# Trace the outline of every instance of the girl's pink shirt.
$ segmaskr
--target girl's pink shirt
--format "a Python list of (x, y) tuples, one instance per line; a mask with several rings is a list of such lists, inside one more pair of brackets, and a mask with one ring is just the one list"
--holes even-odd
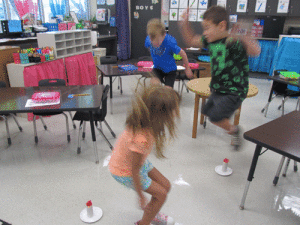
[(150, 131), (145, 129), (139, 131), (133, 134), (132, 130), (127, 127), (121, 135), (119, 136), (114, 148), (109, 164), (109, 168), (110, 172), (114, 175), (121, 176), (132, 176), (132, 159), (133, 155), (132, 152), (136, 152), (143, 155), (141, 164), (143, 164), (148, 156), (151, 152), (153, 148), (154, 143), (154, 139)]

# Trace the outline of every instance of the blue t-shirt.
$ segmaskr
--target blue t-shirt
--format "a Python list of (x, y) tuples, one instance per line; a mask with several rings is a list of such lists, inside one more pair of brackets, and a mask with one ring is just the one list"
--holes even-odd
[(151, 41), (149, 36), (146, 37), (145, 44), (145, 48), (149, 48), (153, 60), (154, 68), (162, 70), (165, 73), (169, 73), (169, 72), (177, 70), (177, 68), (175, 60), (173, 56), (174, 53), (178, 55), (181, 50), (181, 49), (177, 44), (177, 42), (175, 38), (168, 34), (166, 34), (165, 38), (160, 46), (156, 48), (152, 46)]

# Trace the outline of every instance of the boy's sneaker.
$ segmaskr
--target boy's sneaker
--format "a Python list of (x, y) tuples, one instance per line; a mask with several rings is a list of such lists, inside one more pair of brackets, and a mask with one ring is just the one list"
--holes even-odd
[[(135, 225), (140, 225), (138, 223), (141, 221), (138, 221), (133, 224)], [(155, 225), (151, 223), (150, 225)]]
[(234, 150), (238, 151), (241, 145), (240, 129), (240, 127), (238, 126), (236, 126), (237, 129), (235, 133), (232, 134), (231, 146), (232, 145), (234, 146)]
[(156, 216), (151, 222), (153, 225), (174, 225), (175, 223), (174, 219), (172, 217), (165, 215), (161, 213), (158, 213)]

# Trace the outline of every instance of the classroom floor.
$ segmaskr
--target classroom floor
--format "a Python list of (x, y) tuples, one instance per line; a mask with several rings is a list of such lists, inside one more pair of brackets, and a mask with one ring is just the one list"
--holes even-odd
[[(82, 155), (76, 155), (78, 129), (71, 128), (71, 144), (66, 141), (65, 118), (61, 115), (44, 119), (48, 126), (48, 131), (44, 130), (39, 120), (37, 124), (39, 139), (38, 145), (34, 144), (33, 124), (20, 116), (19, 120), (24, 132), (19, 132), (12, 118), (9, 118), (12, 145), (8, 147), (4, 122), (0, 120), (0, 219), (15, 225), (79, 225), (84, 224), (80, 219), (80, 212), (85, 208), (85, 204), (88, 200), (92, 200), (93, 205), (103, 209), (103, 218), (94, 224), (108, 225), (132, 225), (142, 217), (142, 211), (137, 208), (137, 197), (134, 191), (127, 189), (119, 184), (111, 177), (107, 167), (107, 159), (111, 151), (98, 132), (97, 139), (100, 162), (97, 166), (95, 161), (89, 126), (87, 126), (86, 138), (82, 143)], [(178, 139), (168, 145), (166, 151), (167, 159), (160, 160), (151, 155), (150, 159), (157, 169), (163, 173), (172, 183), (172, 188), (162, 212), (173, 217), (179, 225), (207, 225), (214, 224), (223, 225), (227, 224), (242, 225), (262, 224), (279, 225), (300, 224), (300, 171), (296, 174), (290, 165), (286, 178), (280, 177), (278, 185), (274, 187), (272, 182), (281, 158), (278, 154), (268, 151), (260, 157), (256, 170), (255, 177), (251, 184), (243, 212), (239, 208), (255, 146), (244, 139), (242, 149), (238, 152), (233, 151), (230, 145), (230, 138), (226, 133), (209, 122), (205, 128), (198, 126), (198, 132), (196, 140), (191, 138), (193, 117), (194, 99), (194, 93), (187, 93), (184, 89), (181, 107), (181, 121), (178, 125)], [(258, 87), (259, 91), (257, 96), (244, 101), (241, 114), (240, 123), (244, 132), (270, 121), (279, 117), (281, 113), (277, 108), (281, 101), (280, 97), (271, 102), (266, 119), (261, 111), (267, 101), (271, 84), (268, 80), (251, 78), (250, 82)], [(127, 110), (138, 76), (123, 77), (123, 95), (118, 91), (116, 81), (113, 88), (114, 96), (112, 106), (109, 100), (109, 111), (107, 117), (107, 121), (118, 136), (123, 130)], [(223, 177), (215, 173), (215, 167), (222, 164), (224, 158), (229, 158), (229, 167), (233, 169), (233, 174), (228, 177)], [(285, 113), (295, 110), (296, 104), (296, 99), (289, 99), (285, 105)], [(115, 141), (103, 124), (104, 131), (113, 145)], [(113, 105), (113, 115), (109, 112)], [(104, 79), (107, 84), (109, 79)]]

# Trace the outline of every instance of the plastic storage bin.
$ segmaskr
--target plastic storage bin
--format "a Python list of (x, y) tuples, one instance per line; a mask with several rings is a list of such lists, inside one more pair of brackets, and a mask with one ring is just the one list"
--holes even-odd
[(94, 52), (94, 56), (98, 57), (97, 58), (97, 63), (98, 65), (102, 64), (100, 62), (100, 57), (106, 56), (106, 48), (94, 48), (93, 51)]

